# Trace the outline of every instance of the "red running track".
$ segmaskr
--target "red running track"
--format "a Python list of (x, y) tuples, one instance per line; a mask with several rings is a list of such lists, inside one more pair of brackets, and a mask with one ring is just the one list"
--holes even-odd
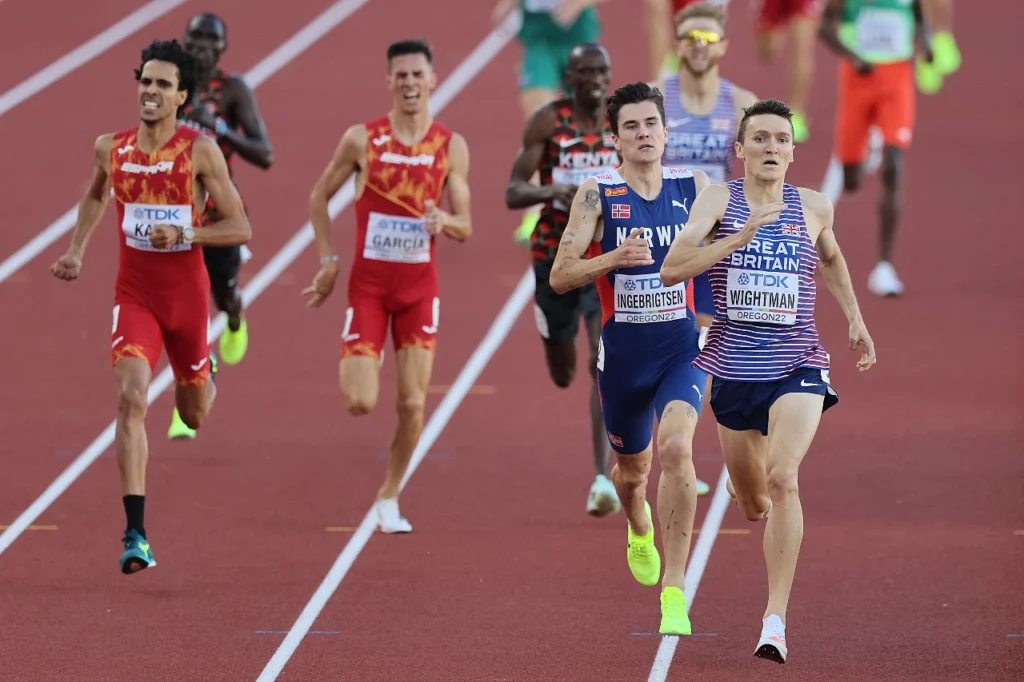
[[(1014, 295), (1020, 237), (998, 228), (1008, 214), (996, 199), (972, 208), (971, 223), (996, 226), (968, 242), (949, 215), (988, 187), (999, 196), (1014, 196), (999, 153), (1014, 129), (1010, 113), (989, 103), (985, 77), (1011, 58), (1011, 21), (991, 24), (962, 12), (957, 18), (966, 63), (938, 97), (921, 99), (917, 145), (909, 157), (905, 221), (896, 262), (909, 290), (902, 300), (877, 301), (863, 287), (875, 250), (875, 182), (837, 207), (837, 226), (881, 360), (872, 373), (857, 375), (839, 310), (822, 287), (818, 318), (842, 401), (827, 417), (801, 478), (806, 538), (790, 615), (791, 662), (781, 669), (751, 658), (766, 590), (757, 528), (728, 508), (693, 605), (694, 637), (680, 641), (667, 679), (738, 680), (769, 675), (798, 680), (1019, 680), (1024, 629), (1019, 556), (1024, 524), (1019, 422), (1012, 408), (1022, 383), (1016, 341), (1023, 330)], [(304, 308), (298, 293), (316, 269), (308, 252), (269, 287), (250, 309), (252, 344), (243, 365), (223, 368), (214, 419), (194, 443), (169, 443), (163, 437), (172, 403), (164, 394), (151, 407), (151, 469), (147, 523), (160, 566), (128, 580), (115, 567), (122, 516), (112, 451), (108, 451), (35, 522), (48, 530), (28, 530), (0, 557), (3, 580), (0, 662), (4, 680), (93, 680), (143, 673), (153, 679), (256, 680), (347, 541), (363, 517), (381, 478), (392, 423), (394, 365), (386, 362), (380, 410), (358, 421), (344, 414), (336, 386), (336, 353), (344, 296), (317, 313)], [(529, 309), (517, 322), (412, 479), (402, 501), (416, 533), (371, 539), (278, 678), (284, 680), (647, 680), (657, 648), (657, 591), (634, 584), (623, 559), (623, 518), (594, 520), (582, 513), (590, 474), (585, 380), (562, 392), (548, 381)], [(0, 462), (0, 523), (11, 522), (112, 419), (113, 392), (105, 345), (116, 249), (101, 227), (92, 242), (82, 279), (70, 286), (51, 279), (46, 269), (67, 243), (57, 243), (0, 288), (7, 328), (33, 331), (4, 337), (8, 360)], [(444, 79), (487, 33), (490, 4), (464, 3), (457, 28), (439, 13), (413, 22), (374, 0), (257, 90), (278, 155), (267, 174), (241, 166), (240, 184), (254, 217), (256, 259), (244, 268), (251, 277), (306, 219), (305, 197), (345, 126), (385, 111), (382, 47), (397, 36), (426, 35), (438, 46), (437, 69)], [(503, 209), (502, 192), (521, 127), (514, 91), (515, 44), (501, 53), (439, 116), (471, 143), (476, 235), (467, 245), (441, 245), (443, 328), (430, 409), (455, 378), (529, 264), (509, 238), (518, 216)], [(27, 170), (7, 180), (10, 220), (0, 241), (4, 257), (67, 209), (79, 196), (92, 138), (133, 120), (131, 75), (143, 37), (121, 44), (0, 119), (0, 141)], [(263, 4), (258, 17), (225, 0), (202, 6), (225, 14), (234, 39), (226, 63), (243, 72), (328, 6), (326, 0)], [(829, 153), (835, 60), (822, 52), (814, 104), (814, 140), (799, 150), (791, 181), (817, 188)], [(604, 11), (617, 84), (645, 75), (638, 13), (625, 3), (610, 3)], [(722, 72), (763, 96), (784, 94), (783, 71), (753, 64), (747, 16), (734, 11), (731, 50)], [(696, 442), (698, 474), (714, 483), (721, 467), (712, 421), (704, 419)], [(187, 2), (141, 35), (177, 35), (194, 7)], [(27, 0), (4, 0), (0, 16), (28, 21)], [(350, 245), (351, 211), (336, 220), (338, 245)], [(69, 35), (62, 54), (85, 38)], [(952, 166), (973, 169), (949, 180)]]

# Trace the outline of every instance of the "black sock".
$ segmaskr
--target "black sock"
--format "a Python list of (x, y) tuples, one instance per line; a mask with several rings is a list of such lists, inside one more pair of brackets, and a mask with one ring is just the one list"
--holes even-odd
[(123, 500), (127, 522), (127, 530), (136, 530), (144, 539), (146, 536), (144, 525), (144, 511), (145, 497), (141, 495), (124, 495)]

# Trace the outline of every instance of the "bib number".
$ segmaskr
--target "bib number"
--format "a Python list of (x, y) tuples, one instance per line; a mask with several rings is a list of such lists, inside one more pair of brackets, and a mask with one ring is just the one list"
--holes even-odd
[(796, 324), (799, 299), (799, 277), (797, 273), (760, 271), (731, 268), (728, 270), (726, 296), (728, 319), (739, 322), (785, 326)]
[(153, 246), (148, 239), (154, 225), (170, 225), (182, 228), (192, 226), (192, 205), (156, 205), (127, 203), (124, 207), (124, 212), (121, 227), (127, 247), (143, 251), (174, 252), (191, 250), (192, 244), (175, 244), (167, 248), (160, 249)]
[(907, 53), (912, 43), (910, 27), (901, 14), (883, 9), (875, 9), (865, 8), (860, 11), (856, 23), (856, 45), (858, 54), (870, 54), (888, 57), (901, 57)]
[(411, 217), (389, 215), (371, 212), (368, 219), (363, 255), (365, 259), (372, 260), (413, 264), (430, 262), (431, 235), (426, 232), (423, 220)]
[(643, 324), (685, 319), (687, 315), (685, 281), (667, 288), (663, 283), (658, 272), (641, 275), (615, 275), (614, 297), (615, 307), (614, 320), (618, 322)]

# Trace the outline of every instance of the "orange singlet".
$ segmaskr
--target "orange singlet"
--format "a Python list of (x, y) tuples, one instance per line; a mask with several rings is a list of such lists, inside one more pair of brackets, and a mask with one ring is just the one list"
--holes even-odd
[(428, 199), (439, 205), (449, 169), (448, 151), (452, 132), (435, 122), (420, 141), (408, 148), (395, 138), (387, 116), (367, 123), (366, 180), (365, 189), (355, 205), (356, 219), (355, 256), (349, 279), (348, 304), (341, 341), (341, 356), (356, 355), (379, 357), (385, 341), (390, 315), (393, 346), (397, 351), (412, 346), (435, 350), (439, 311), (438, 280), (435, 262), (435, 239), (425, 230), (422, 218)]
[(111, 152), (111, 180), (116, 202), (120, 252), (113, 313), (112, 361), (115, 365), (126, 356), (145, 359), (153, 371), (165, 344), (176, 381), (188, 385), (203, 385), (209, 378), (208, 310), (210, 285), (200, 246), (179, 243), (166, 249), (157, 249), (149, 243), (149, 233), (154, 224), (200, 227), (204, 217), (205, 196), (196, 198), (192, 152), (193, 143), (200, 133), (181, 124), (173, 136), (162, 148), (148, 155), (138, 149), (137, 128), (114, 134)]

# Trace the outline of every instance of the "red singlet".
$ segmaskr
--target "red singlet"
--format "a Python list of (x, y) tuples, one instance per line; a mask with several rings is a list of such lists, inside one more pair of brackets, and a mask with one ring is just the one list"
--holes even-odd
[(116, 202), (120, 252), (113, 311), (112, 360), (114, 364), (126, 357), (144, 358), (154, 370), (164, 344), (176, 381), (188, 385), (203, 385), (209, 378), (208, 310), (210, 285), (200, 246), (178, 244), (166, 249), (156, 249), (149, 242), (149, 229), (158, 224), (199, 227), (203, 220), (204, 197), (196, 198), (194, 188), (193, 143), (201, 133), (181, 124), (174, 135), (162, 148), (148, 155), (137, 148), (137, 128), (114, 134), (111, 152), (111, 181)]
[(350, 273), (348, 293), (349, 302), (341, 342), (341, 356), (353, 355), (380, 356), (386, 336), (389, 315), (394, 348), (420, 347), (435, 351), (439, 304), (434, 238), (425, 231), (422, 218), (425, 202), (430, 199), (439, 206), (449, 167), (449, 142), (453, 133), (435, 122), (420, 141), (408, 148), (395, 138), (388, 116), (367, 123), (366, 182), (362, 195), (356, 202), (355, 259)]

